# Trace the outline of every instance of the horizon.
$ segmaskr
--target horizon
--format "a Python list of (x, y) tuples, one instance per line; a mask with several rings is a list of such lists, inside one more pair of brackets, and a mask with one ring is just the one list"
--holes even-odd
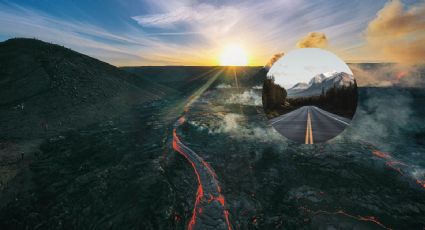
[[(166, 66), (173, 67), (225, 67), (254, 67), (252, 68), (259, 67), (265, 67), (265, 65), (256, 65), (236, 66), (225, 66), (217, 64), (215, 65), (200, 65), (180, 64), (172, 65), (174, 64), (153, 65), (126, 65), (118, 66), (120, 65), (115, 65), (112, 63), (106, 62), (107, 63), (114, 66), (119, 68), (134, 67), (168, 67)], [(4, 40), (0, 40), (0, 43), (5, 42), (9, 40), (16, 39), (31, 39), (55, 45), (61, 46), (65, 48), (70, 49), (81, 54), (97, 59), (98, 58), (91, 56), (89, 54), (81, 52), (79, 52), (71, 48), (64, 45), (48, 42), (35, 37), (12, 37)], [(346, 63), (347, 65), (354, 64), (398, 64), (395, 62), (361, 62), (347, 61)], [(106, 61), (101, 60), (99, 58), (98, 60), (105, 62)]]
[[(43, 42), (54, 45), (60, 46), (73, 51), (90, 57), (106, 63), (116, 67), (119, 68), (143, 67), (237, 67), (235, 68), (242, 67), (263, 68), (267, 66), (265, 65), (256, 65), (236, 66), (225, 66), (217, 64), (215, 65), (192, 65), (188, 64), (188, 65), (183, 64), (171, 65), (173, 64), (155, 65), (122, 65), (124, 66), (115, 65), (112, 63), (106, 62), (90, 55), (85, 53), (79, 52), (71, 48), (64, 45), (52, 43), (47, 41), (44, 41), (38, 38), (34, 37), (14, 37), (4, 40), (0, 40), (0, 43), (7, 42), (5, 41), (16, 39), (24, 39), (35, 40)], [(375, 64), (396, 65), (399, 63), (393, 62), (346, 62), (347, 65), (356, 64)]]

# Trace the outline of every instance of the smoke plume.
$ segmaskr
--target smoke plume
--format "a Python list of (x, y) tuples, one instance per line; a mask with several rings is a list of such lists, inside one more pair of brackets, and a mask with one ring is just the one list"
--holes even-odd
[(320, 32), (311, 32), (305, 37), (300, 40), (296, 45), (299, 48), (322, 48), (326, 47), (328, 42), (325, 34)]
[(278, 53), (273, 56), (265, 66), (266, 69), (270, 69), (274, 63), (278, 60), (283, 56), (284, 56), (284, 55), (283, 51), (282, 53)]
[(420, 3), (407, 9), (403, 5), (399, 0), (395, 0), (387, 3), (377, 14), (376, 18), (370, 22), (366, 31), (366, 37), (371, 50), (377, 51), (387, 59), (404, 65), (409, 65), (421, 63), (425, 63), (425, 36), (424, 30), (425, 28), (425, 2)]

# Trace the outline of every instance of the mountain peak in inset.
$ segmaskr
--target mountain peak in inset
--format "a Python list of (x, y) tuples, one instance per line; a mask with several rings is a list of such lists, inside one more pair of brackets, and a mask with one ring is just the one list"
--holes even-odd
[(334, 72), (321, 73), (316, 75), (310, 80), (308, 84), (301, 82), (294, 85), (294, 86), (287, 90), (288, 94), (288, 97), (301, 97), (321, 95), (322, 89), (326, 91), (335, 85), (337, 87), (348, 86), (355, 83), (354, 77), (347, 73), (343, 72), (339, 72), (333, 71)]
[(305, 89), (309, 87), (311, 85), (306, 83), (300, 82), (296, 84), (290, 89)]
[(322, 82), (323, 80), (327, 78), (322, 72), (321, 74), (319, 74), (315, 76), (309, 81), (309, 85), (318, 84)]

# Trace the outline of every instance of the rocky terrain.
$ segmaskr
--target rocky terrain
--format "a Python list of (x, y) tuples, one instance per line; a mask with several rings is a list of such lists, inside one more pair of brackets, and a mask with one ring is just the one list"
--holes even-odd
[[(210, 228), (255, 229), (423, 229), (425, 225), (425, 159), (422, 154), (425, 150), (424, 115), (425, 93), (423, 89), (397, 88), (360, 88), (358, 108), (352, 124), (342, 135), (324, 144), (309, 146), (296, 144), (279, 135), (269, 126), (261, 105), (261, 86), (265, 76), (258, 67), (237, 68), (232, 71), (223, 68), (215, 81), (211, 82), (211, 73), (223, 67), (139, 67), (119, 69), (64, 48), (34, 40), (15, 39), (1, 44), (1, 102), (1, 135), (0, 154), (2, 179), (0, 193), (0, 229), (180, 229), (207, 224)], [(205, 179), (198, 180), (194, 167), (182, 154), (195, 151), (207, 179), (213, 177), (212, 184), (205, 185)], [(206, 213), (217, 213), (217, 216), (202, 215), (203, 209), (196, 209), (200, 185), (207, 191), (215, 191), (212, 195), (204, 194), (199, 207), (211, 207)], [(180, 153), (172, 146), (176, 136), (180, 142), (178, 146), (186, 150)], [(190, 222), (196, 213), (199, 217), (192, 226)], [(174, 125), (183, 113), (185, 121)], [(29, 67), (34, 67), (37, 72), (25, 71)], [(23, 42), (33, 44), (25, 48)]]
[[(359, 88), (359, 106), (351, 126), (339, 136), (325, 143), (312, 146), (299, 145), (281, 136), (265, 123), (266, 118), (261, 110), (261, 105), (238, 103), (230, 100), (237, 93), (233, 87), (217, 87), (209, 89), (193, 106), (186, 118), (184, 138), (186, 144), (208, 162), (215, 170), (222, 184), (223, 194), (229, 208), (230, 221), (235, 229), (423, 229), (425, 225), (425, 203), (424, 197), (425, 159), (422, 154), (425, 150), (422, 118), (425, 114), (425, 110), (416, 106), (424, 103), (425, 93), (423, 89), (389, 88)], [(255, 84), (240, 84), (239, 94), (252, 90)], [(392, 122), (396, 115), (399, 119), (397, 123)]]
[(146, 82), (136, 85), (131, 82), (134, 76), (111, 65), (63, 47), (33, 39), (11, 39), (0, 43), (0, 138), (27, 139), (45, 137), (73, 128), (78, 128), (102, 119), (106, 120), (121, 114), (129, 109), (132, 104), (160, 98), (167, 92), (162, 88), (158, 88)]

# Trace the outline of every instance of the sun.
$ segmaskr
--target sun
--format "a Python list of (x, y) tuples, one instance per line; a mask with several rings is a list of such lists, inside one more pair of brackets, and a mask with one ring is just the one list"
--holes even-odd
[(248, 57), (245, 51), (242, 47), (238, 45), (233, 44), (231, 45), (226, 46), (223, 52), (220, 57), (220, 65), (223, 66), (247, 66), (248, 64)]

